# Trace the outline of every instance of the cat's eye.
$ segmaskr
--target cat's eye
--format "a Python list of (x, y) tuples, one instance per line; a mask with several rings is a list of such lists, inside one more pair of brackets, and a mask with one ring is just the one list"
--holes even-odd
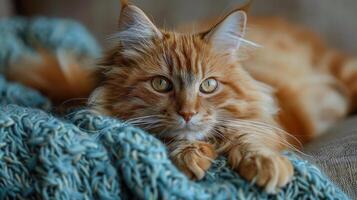
[(206, 94), (212, 93), (217, 89), (218, 85), (218, 83), (216, 79), (212, 78), (209, 78), (205, 80), (201, 83), (200, 87), (200, 91), (203, 93), (207, 93)]
[(162, 93), (171, 91), (172, 89), (172, 83), (166, 78), (162, 76), (158, 76), (154, 77), (151, 81), (151, 84), (154, 90), (155, 90)]

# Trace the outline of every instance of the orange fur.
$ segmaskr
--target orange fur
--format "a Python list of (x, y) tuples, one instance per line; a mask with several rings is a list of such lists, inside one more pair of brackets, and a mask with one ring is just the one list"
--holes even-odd
[[(56, 54), (42, 50), (39, 50), (39, 54), (38, 56), (22, 58), (12, 64), (7, 72), (7, 77), (11, 80), (19, 82), (38, 90), (50, 98), (54, 103), (61, 103), (66, 100), (76, 98), (87, 98), (94, 87), (95, 83), (91, 75), (91, 68), (86, 65), (90, 65), (95, 66), (89, 60), (77, 58), (63, 52)], [(23, 69), (25, 65), (27, 69)]]
[[(276, 119), (283, 128), (288, 132), (294, 135), (300, 142), (305, 143), (310, 141), (323, 132), (338, 120), (344, 117), (350, 112), (356, 110), (357, 106), (357, 83), (356, 79), (357, 69), (357, 59), (343, 54), (326, 46), (316, 34), (303, 27), (288, 22), (280, 18), (272, 17), (249, 17), (248, 23), (250, 27), (246, 35), (246, 38), (261, 45), (263, 48), (257, 48), (253, 51), (249, 51), (250, 56), (242, 63), (245, 69), (257, 80), (265, 83), (274, 88), (274, 96), (278, 102), (279, 112)], [(217, 19), (209, 21), (202, 22), (195, 26), (195, 31), (204, 30), (212, 24), (216, 24)], [(181, 27), (181, 31), (189, 31), (192, 26), (187, 24)], [(290, 136), (289, 141), (297, 146), (298, 144), (295, 139)]]
[(210, 167), (211, 163), (217, 156), (215, 151), (214, 146), (208, 143), (200, 142), (195, 142), (193, 143), (187, 143), (175, 146), (172, 150), (171, 156), (173, 161), (179, 169), (186, 173), (188, 177), (201, 179), (204, 175), (206, 170)]
[[(276, 91), (276, 95), (281, 111), (278, 117), (281, 124), (287, 131), (295, 135), (300, 141), (305, 142), (309, 141), (329, 128), (333, 123), (346, 116), (349, 108), (350, 96), (349, 88), (334, 74), (322, 69), (328, 66), (322, 62), (330, 51), (316, 35), (302, 27), (296, 25), (292, 25), (284, 20), (276, 18), (254, 18), (250, 21), (257, 28), (248, 34), (248, 38), (261, 44), (263, 48), (256, 51), (254, 55), (244, 63), (245, 67), (253, 77), (272, 86)], [(342, 64), (337, 68), (342, 69)]]
[[(123, 7), (119, 23), (118, 43), (116, 47), (108, 52), (103, 59), (103, 80), (93, 94), (89, 103), (92, 108), (100, 112), (126, 120), (131, 123), (149, 131), (166, 142), (170, 150), (170, 156), (180, 169), (190, 177), (202, 178), (217, 153), (224, 154), (228, 156), (233, 169), (241, 172), (244, 177), (251, 181), (254, 177), (246, 174), (246, 165), (257, 165), (254, 172), (260, 186), (264, 187), (269, 192), (274, 192), (276, 188), (285, 185), (292, 175), (292, 164), (279, 153), (288, 145), (286, 141), (284, 131), (278, 128), (275, 120), (276, 106), (272, 98), (270, 89), (265, 85), (254, 80), (243, 68), (238, 49), (244, 45), (237, 40), (244, 35), (244, 31), (246, 16), (242, 11), (235, 11), (225, 17), (208, 31), (197, 34), (182, 34), (158, 29), (139, 8), (129, 5)], [(151, 83), (157, 77), (164, 77), (165, 83), (170, 83), (171, 87), (166, 92), (157, 92)], [(200, 88), (203, 82), (211, 78), (218, 83), (217, 89), (208, 94), (202, 92)], [(260, 163), (269, 166), (260, 168)], [(257, 161), (253, 163), (248, 161), (252, 159)]]
[[(329, 48), (312, 32), (277, 18), (252, 18), (251, 23), (256, 27), (244, 34), (245, 15), (237, 9), (216, 23), (201, 23), (203, 32), (191, 33), (187, 30), (183, 34), (158, 29), (141, 10), (121, 0), (122, 4), (117, 46), (106, 53), (102, 62), (103, 67), (99, 71), (102, 80), (90, 97), (89, 105), (101, 113), (120, 118), (149, 131), (164, 141), (168, 145), (172, 161), (191, 178), (202, 178), (217, 154), (226, 155), (230, 166), (248, 180), (254, 180), (269, 192), (273, 192), (287, 183), (293, 175), (292, 165), (280, 152), (289, 146), (287, 140), (295, 144), (294, 136), (303, 142), (308, 142), (352, 110), (357, 108), (357, 80), (356, 59), (349, 57)], [(44, 53), (42, 62), (34, 64), (34, 68), (26, 72), (14, 68), (8, 75), (12, 78), (39, 89), (55, 99), (61, 100), (75, 96), (84, 95), (94, 86), (80, 65), (72, 65), (70, 73), (64, 73), (57, 57)], [(239, 39), (243, 37), (264, 46), (255, 50), (249, 58), (242, 60), (245, 48), (248, 43)], [(216, 79), (218, 86), (214, 93), (207, 94), (200, 91), (201, 83), (210, 78)], [(164, 92), (159, 92), (153, 88), (152, 81), (158, 77), (162, 77), (173, 86)], [(84, 85), (74, 84), (80, 82)]]

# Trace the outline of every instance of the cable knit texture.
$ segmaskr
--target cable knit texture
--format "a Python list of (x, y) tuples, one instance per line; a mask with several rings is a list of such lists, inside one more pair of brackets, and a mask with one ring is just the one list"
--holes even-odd
[[(291, 153), (287, 153), (295, 168), (295, 173), (292, 182), (276, 194), (272, 195), (267, 194), (253, 184), (248, 183), (227, 166), (225, 158), (221, 157), (215, 161), (203, 180), (197, 182), (191, 181), (178, 171), (169, 159), (165, 146), (158, 140), (144, 131), (113, 118), (98, 115), (82, 109), (69, 113), (65, 116), (56, 116), (51, 113), (51, 105), (49, 101), (36, 91), (14, 83), (8, 83), (0, 74), (0, 199), (107, 199), (246, 199), (348, 199), (319, 169)], [(12, 62), (4, 59), (15, 57), (18, 52), (13, 46), (3, 46), (0, 40), (0, 63)], [(69, 48), (65, 45), (61, 47), (54, 45), (62, 37), (67, 37), (62, 34), (46, 35), (51, 30), (43, 29), (44, 35), (38, 36), (47, 38), (42, 40), (49, 44), (47, 48)], [(93, 46), (81, 45), (80, 40), (72, 40), (79, 49), (93, 48)], [(62, 25), (59, 19), (46, 28), (51, 29)], [(33, 26), (26, 31), (33, 31), (38, 28)], [(94, 50), (88, 49), (76, 52), (90, 52)], [(81, 37), (81, 34), (75, 33), (72, 37)], [(41, 19), (37, 22), (44, 23), (45, 19)], [(0, 31), (4, 30), (0, 22)]]

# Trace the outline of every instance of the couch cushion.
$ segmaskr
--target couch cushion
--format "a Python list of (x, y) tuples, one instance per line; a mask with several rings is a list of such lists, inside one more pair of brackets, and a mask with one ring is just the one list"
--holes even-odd
[(357, 117), (353, 117), (339, 123), (332, 128), (325, 134), (315, 140), (304, 148), (304, 152), (305, 152), (313, 157), (305, 157), (322, 168), (321, 169), (353, 199), (357, 199)]

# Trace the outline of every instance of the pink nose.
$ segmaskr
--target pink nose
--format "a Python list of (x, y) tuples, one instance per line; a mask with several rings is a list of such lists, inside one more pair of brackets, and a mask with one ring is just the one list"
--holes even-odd
[(180, 111), (178, 114), (183, 117), (183, 119), (187, 122), (189, 122), (194, 115), (198, 113), (194, 112), (184, 112)]

